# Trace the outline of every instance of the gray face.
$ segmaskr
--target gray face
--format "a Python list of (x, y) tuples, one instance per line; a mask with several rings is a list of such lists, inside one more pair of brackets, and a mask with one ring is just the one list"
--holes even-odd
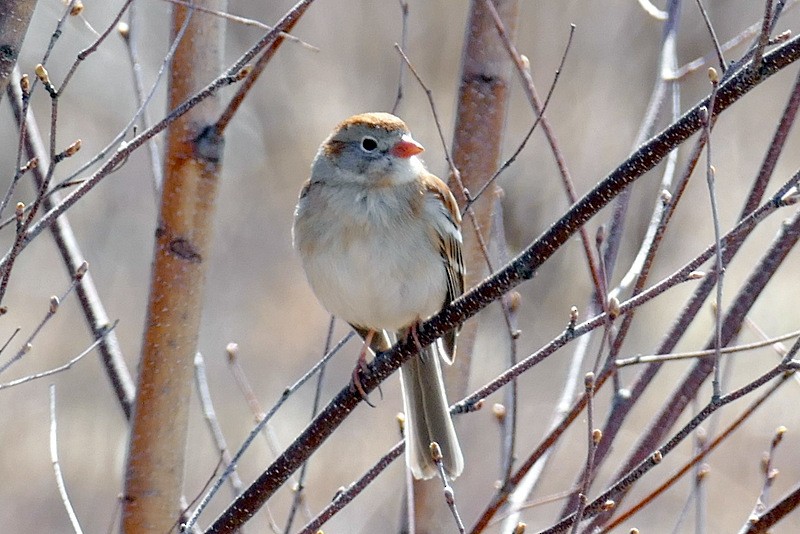
[(389, 151), (400, 140), (404, 132), (399, 130), (389, 131), (384, 129), (355, 124), (340, 131), (328, 142), (327, 150), (338, 162), (339, 167), (343, 170), (370, 176), (383, 175), (392, 167), (395, 156), (391, 155)]

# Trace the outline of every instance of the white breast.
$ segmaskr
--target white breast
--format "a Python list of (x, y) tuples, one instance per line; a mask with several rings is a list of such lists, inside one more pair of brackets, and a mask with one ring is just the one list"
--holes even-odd
[[(300, 204), (295, 224), (295, 238), (309, 282), (318, 298), (327, 309), (339, 318), (360, 327), (396, 331), (420, 319), (426, 319), (441, 309), (446, 295), (446, 272), (431, 226), (425, 223), (428, 217), (410, 217), (410, 208), (401, 206), (401, 201), (386, 188), (357, 196), (351, 193), (349, 197), (350, 206), (337, 215), (320, 213), (326, 208), (314, 211)], [(322, 205), (330, 205), (330, 197)]]

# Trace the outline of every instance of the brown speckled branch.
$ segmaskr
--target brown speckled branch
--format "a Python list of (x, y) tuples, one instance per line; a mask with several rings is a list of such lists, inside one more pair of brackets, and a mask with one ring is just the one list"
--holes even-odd
[[(167, 137), (164, 180), (156, 237), (150, 292), (126, 470), (121, 529), (126, 533), (169, 532), (179, 519), (188, 423), (188, 412), (193, 372), (193, 363), (203, 305), (204, 281), (214, 217), (223, 141), (210, 127), (220, 114), (219, 98), (213, 97), (204, 100), (170, 126)], [(187, 17), (192, 17), (173, 59), (169, 84), (169, 110), (174, 108), (221, 72), (224, 47), (224, 19), (195, 12), (192, 16), (184, 6), (173, 6), (172, 38), (180, 31)], [(225, 10), (225, 0), (208, 0), (204, 6), (219, 10)]]
[[(561, 218), (507, 265), (423, 324), (418, 337), (421, 344), (429, 344), (456, 325), (471, 317), (514, 287), (533, 276), (537, 269), (584, 224), (626, 187), (655, 166), (670, 152), (702, 127), (701, 109), (708, 105), (707, 99), (697, 104), (674, 123), (639, 147), (630, 157), (586, 194)], [(346, 385), (299, 436), (215, 521), (206, 533), (229, 533), (246, 522), (336, 429), (362, 399)], [(759, 84), (800, 58), (800, 37), (795, 37), (765, 56), (758, 77), (745, 69), (732, 76), (721, 85), (716, 97), (713, 114), (718, 115)], [(367, 392), (372, 391), (416, 352), (414, 340), (409, 340), (376, 357), (369, 367), (369, 376), (362, 379), (362, 385)]]

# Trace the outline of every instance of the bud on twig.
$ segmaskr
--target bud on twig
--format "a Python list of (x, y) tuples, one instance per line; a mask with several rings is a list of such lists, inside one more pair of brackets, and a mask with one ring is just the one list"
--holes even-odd
[(523, 70), (527, 72), (530, 72), (530, 62), (529, 58), (525, 55), (524, 54), (520, 54), (520, 59), (522, 63)]
[(47, 71), (42, 64), (37, 64), (35, 68), (35, 73), (41, 82), (45, 84), (50, 84), (49, 76)]
[(77, 280), (81, 280), (85, 275), (88, 270), (88, 262), (84, 261), (78, 268), (76, 271), (75, 275), (75, 279)]
[(118, 33), (122, 38), (126, 40), (129, 38), (130, 30), (130, 26), (125, 22), (119, 22), (117, 26), (117, 31)]
[(506, 418), (507, 412), (506, 408), (503, 404), (499, 403), (495, 403), (492, 408), (492, 412), (495, 417), (501, 422)]
[(619, 301), (617, 297), (610, 297), (608, 301), (608, 312), (611, 319), (616, 319), (620, 314), (621, 310)]
[(405, 431), (405, 427), (406, 419), (405, 414), (401, 412), (398, 412), (396, 416), (396, 420), (399, 426), (402, 435)]
[(235, 82), (236, 81), (240, 81), (248, 76), (252, 71), (252, 66), (248, 64), (243, 67), (234, 77)]
[(704, 463), (699, 468), (696, 475), (696, 480), (699, 482), (706, 478), (710, 473), (710, 467), (708, 464)]
[(585, 374), (584, 381), (584, 385), (586, 390), (590, 390), (593, 389), (595, 380), (595, 376), (593, 372), (588, 372)]
[(441, 462), (443, 457), (441, 449), (437, 442), (430, 442), (430, 451), (431, 457), (436, 463)]
[(79, 151), (81, 147), (81, 139), (77, 139), (71, 144), (67, 148), (64, 152), (65, 157), (69, 157), (73, 155)]
[(23, 174), (29, 170), (34, 169), (38, 166), (38, 158), (36, 157), (32, 157), (34, 158), (29, 159), (24, 166), (20, 168), (20, 174)]
[(228, 358), (228, 361), (231, 362), (235, 361), (238, 355), (239, 348), (237, 343), (233, 342), (228, 343), (225, 350)]

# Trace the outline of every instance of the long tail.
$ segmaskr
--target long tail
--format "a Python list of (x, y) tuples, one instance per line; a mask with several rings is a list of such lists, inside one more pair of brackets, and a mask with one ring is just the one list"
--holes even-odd
[(405, 427), (406, 437), (406, 461), (416, 479), (427, 479), (436, 475), (437, 469), (430, 452), (430, 443), (436, 441), (442, 450), (444, 470), (450, 479), (454, 479), (461, 474), (464, 464), (463, 457), (450, 414), (443, 381), (438, 342), (424, 348), (421, 353), (404, 364), (401, 368), (401, 379), (406, 419)]

